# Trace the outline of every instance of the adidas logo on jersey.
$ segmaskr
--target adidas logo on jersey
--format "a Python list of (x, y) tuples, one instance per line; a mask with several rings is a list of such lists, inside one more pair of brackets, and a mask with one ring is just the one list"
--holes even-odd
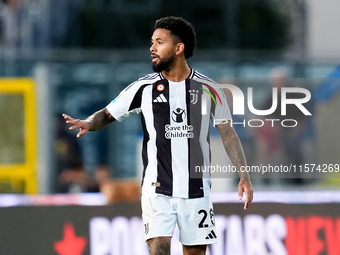
[(206, 237), (205, 239), (213, 239), (217, 238), (217, 237), (214, 231), (212, 230)]
[(153, 100), (153, 102), (157, 102), (161, 103), (164, 102), (168, 102), (163, 94), (161, 94)]

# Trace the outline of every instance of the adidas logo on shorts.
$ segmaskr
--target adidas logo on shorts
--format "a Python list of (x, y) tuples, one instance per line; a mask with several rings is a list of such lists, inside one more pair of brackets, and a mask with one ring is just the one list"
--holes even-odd
[(167, 102), (167, 101), (164, 95), (162, 94), (161, 94), (152, 101), (154, 102), (161, 102), (159, 103), (163, 102)]
[(213, 239), (217, 238), (217, 237), (214, 231), (212, 230), (205, 239)]

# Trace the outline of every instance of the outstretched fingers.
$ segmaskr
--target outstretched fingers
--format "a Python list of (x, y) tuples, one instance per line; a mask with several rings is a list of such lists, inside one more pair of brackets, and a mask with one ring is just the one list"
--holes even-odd
[(72, 119), (70, 116), (64, 113), (61, 115), (67, 120), (71, 118)]
[(78, 120), (71, 117), (71, 116), (64, 114), (62, 114), (62, 115), (66, 121), (66, 123), (72, 125), (76, 124)]
[(75, 119), (70, 116), (66, 114), (62, 114), (62, 115), (66, 121), (67, 124), (72, 125), (69, 128), (69, 130), (72, 130), (79, 129), (79, 131), (77, 135), (78, 138), (84, 135), (88, 132), (89, 128), (88, 128), (87, 124), (82, 121), (78, 119)]
[(78, 138), (86, 134), (88, 130), (82, 128), (78, 129), (80, 130), (77, 135)]

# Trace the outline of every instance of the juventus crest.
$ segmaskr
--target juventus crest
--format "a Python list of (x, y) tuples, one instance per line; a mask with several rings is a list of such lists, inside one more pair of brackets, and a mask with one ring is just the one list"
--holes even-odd
[(190, 103), (192, 104), (196, 104), (198, 101), (199, 90), (191, 89), (193, 90), (189, 90), (190, 96)]

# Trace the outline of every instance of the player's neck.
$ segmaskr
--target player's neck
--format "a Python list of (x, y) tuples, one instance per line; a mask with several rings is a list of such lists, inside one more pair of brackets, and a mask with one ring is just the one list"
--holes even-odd
[(175, 82), (179, 82), (184, 80), (188, 78), (191, 72), (191, 70), (188, 66), (186, 62), (187, 61), (180, 61), (176, 63), (173, 64), (175, 64), (170, 70), (166, 70), (162, 71), (162, 74), (167, 80)]

